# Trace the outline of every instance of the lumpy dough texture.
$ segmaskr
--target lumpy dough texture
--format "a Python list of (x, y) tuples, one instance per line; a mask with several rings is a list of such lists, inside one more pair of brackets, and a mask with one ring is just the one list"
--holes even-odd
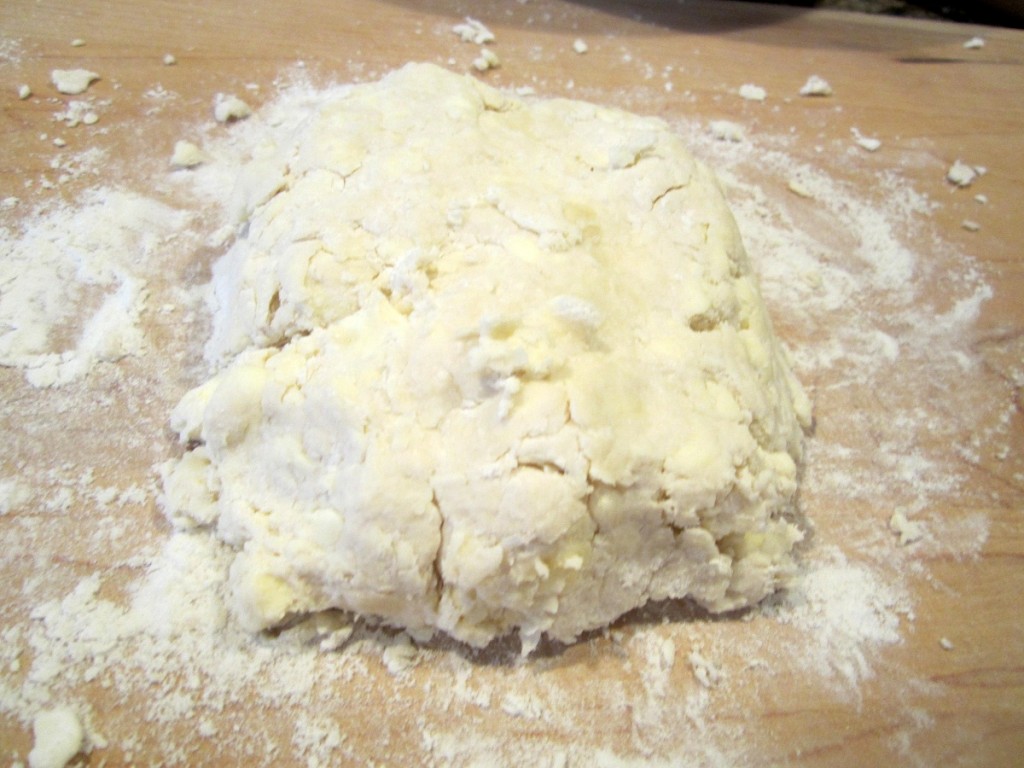
[(515, 631), (528, 651), (544, 635), (566, 642), (652, 600), (689, 597), (715, 613), (752, 605), (784, 584), (794, 571), (792, 549), (802, 533), (791, 520), (809, 404), (775, 339), (732, 216), (714, 177), (661, 121), (570, 100), (523, 100), (434, 66), (411, 64), (372, 84), (357, 85), (315, 107), (299, 128), (251, 163), (238, 185), (239, 237), (214, 268), (214, 330), (206, 351), (214, 374), (180, 401), (171, 422), (189, 449), (165, 473), (165, 510), (178, 526), (210, 526), (235, 552), (230, 574), (230, 608), (241, 624), (255, 631), (323, 609), (342, 609), (426, 636), (439, 629), (476, 647)]

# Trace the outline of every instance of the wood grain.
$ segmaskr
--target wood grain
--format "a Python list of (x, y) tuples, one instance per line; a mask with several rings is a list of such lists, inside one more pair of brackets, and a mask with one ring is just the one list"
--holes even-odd
[[(732, 700), (714, 703), (714, 730), (746, 741), (745, 762), (758, 765), (847, 766), (874, 764), (1009, 766), (1024, 754), (1024, 622), (1018, 599), (1024, 588), (1024, 444), (1020, 392), (1024, 379), (1024, 32), (723, 2), (674, 3), (537, 0), (525, 3), (371, 0), (336, 2), (38, 2), (7, 0), (0, 9), (6, 60), (0, 60), (0, 196), (22, 200), (7, 222), (56, 196), (70, 202), (95, 183), (139, 185), (165, 171), (170, 146), (208, 117), (215, 93), (244, 90), (255, 108), (273, 97), (275, 77), (301, 59), (314, 82), (371, 78), (409, 60), (429, 60), (467, 70), (477, 48), (458, 44), (449, 27), (467, 14), (484, 20), (496, 34), (503, 67), (485, 76), (498, 85), (532, 84), (542, 94), (574, 96), (687, 120), (733, 119), (766, 135), (794, 137), (787, 151), (798, 161), (827, 164), (831, 173), (877, 201), (881, 193), (872, 181), (896, 163), (907, 184), (938, 202), (928, 225), (950, 248), (968, 255), (995, 295), (985, 303), (968, 342), (981, 365), (965, 375), (956, 399), (943, 383), (914, 394), (946, 409), (947, 434), (919, 433), (919, 443), (932, 449), (982, 438), (998, 425), (972, 422), (973, 414), (1005, 415), (1009, 435), (998, 458), (981, 442), (956, 462), (964, 481), (948, 494), (933, 496), (930, 514), (952, 525), (986, 519), (989, 532), (981, 551), (965, 554), (952, 547), (923, 550), (908, 581), (914, 617), (901, 623), (902, 642), (885, 649), (853, 697), (830, 696), (814, 679), (757, 677)], [(151, 354), (64, 392), (32, 390), (16, 370), (0, 369), (3, 477), (52, 464), (55, 491), (84, 467), (94, 467), (98, 484), (152, 481), (152, 466), (176, 450), (164, 424), (169, 403), (194, 380), (196, 354), (155, 365)], [(380, 668), (366, 672), (375, 682), (337, 713), (346, 735), (344, 763), (413, 764), (426, 761), (417, 722), (463, 716), (468, 727), (537, 745), (597, 736), (629, 753), (644, 743), (641, 720), (622, 703), (605, 700), (594, 681), (619, 682), (630, 696), (639, 683), (604, 639), (556, 652), (537, 665), (537, 680), (565, 686), (578, 679), (578, 734), (560, 732), (556, 725), (510, 716), (499, 708), (424, 714), (416, 685), (448, 685), (444, 664), (414, 669), (414, 685), (398, 688)], [(109, 514), (87, 501), (71, 515), (41, 507), (0, 516), (0, 630), (26, 622), (42, 591), (57, 599), (95, 569), (107, 569), (104, 593), (117, 600), (145, 568), (130, 558), (168, 536), (152, 500), (131, 510), (128, 530), (116, 540), (98, 543), (91, 525)], [(95, 726), (111, 737), (109, 746), (81, 759), (92, 765), (155, 764), (175, 754), (139, 717), (146, 689), (119, 698), (97, 683), (87, 689)], [(66, 100), (48, 85), (50, 69), (80, 66), (100, 72), (89, 98), (108, 100), (96, 129), (64, 129), (52, 116)], [(844, 413), (865, 412), (883, 423), (905, 405), (883, 392), (820, 392), (817, 440), (835, 439), (845, 428)], [(892, 510), (809, 492), (805, 501), (823, 539), (843, 535), (845, 515), (877, 520), (880, 539)], [(104, 174), (55, 183), (53, 136), (66, 139), (69, 153), (96, 145), (111, 152)], [(287, 718), (274, 718), (243, 701), (230, 703), (215, 719), (222, 728), (289, 741)], [(814, 148), (847, 140), (854, 126), (882, 140), (885, 151), (863, 157), (856, 168), (830, 161)], [(952, 193), (943, 173), (958, 158), (989, 169), (981, 185), (991, 203), (981, 208), (970, 193)], [(762, 623), (715, 622), (715, 641), (723, 666), (743, 669), (728, 649), (745, 648)], [(0, 711), (0, 756), (24, 759), (32, 740), (22, 713)], [(198, 278), (214, 252), (180, 254), (155, 281), (165, 285)], [(482, 662), (476, 678), (497, 690), (523, 683), (523, 669), (493, 660)], [(219, 764), (241, 759), (215, 740), (201, 741), (185, 762)], [(795, 93), (812, 72), (826, 76), (837, 93), (833, 99), (800, 100)], [(799, 653), (802, 639), (788, 627), (772, 625), (772, 653)], [(923, 288), (937, 310), (950, 306), (956, 294), (938, 273)], [(756, 82), (770, 93), (767, 105), (751, 105), (733, 96), (744, 82)], [(679, 662), (670, 675), (673, 692), (694, 691), (691, 670)], [(154, 339), (180, 342), (183, 331), (170, 322), (150, 329)], [(153, 114), (147, 92), (157, 85), (177, 95)], [(0, 670), (4, 685), (17, 686), (31, 660), (27, 651), (21, 671)], [(785, 198), (784, 180), (765, 176), (766, 195)], [(987, 39), (983, 50), (966, 51), (961, 43), (978, 33)], [(865, 446), (874, 439), (868, 426), (850, 439)], [(570, 47), (578, 36), (591, 48), (581, 57)], [(18, 100), (19, 83), (31, 84), (34, 97)], [(978, 233), (960, 227), (966, 217), (982, 223)], [(181, 723), (180, 736), (188, 744), (195, 724)], [(868, 461), (859, 473), (891, 471)], [(297, 762), (284, 748), (277, 756), (283, 766)], [(167, 51), (178, 56), (175, 67), (161, 64)], [(140, 436), (125, 451), (125, 429)], [(802, 333), (782, 320), (782, 336)], [(957, 411), (959, 402), (993, 405)], [(671, 92), (660, 74), (671, 66)]]

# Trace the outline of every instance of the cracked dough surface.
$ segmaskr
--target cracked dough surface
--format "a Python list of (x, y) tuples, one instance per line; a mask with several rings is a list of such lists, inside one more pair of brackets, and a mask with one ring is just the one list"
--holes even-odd
[(477, 647), (513, 631), (530, 650), (543, 634), (567, 642), (651, 600), (689, 597), (713, 612), (749, 606), (783, 585), (794, 569), (791, 549), (802, 533), (791, 520), (808, 402), (775, 338), (736, 228), (716, 181), (662, 121), (569, 100), (523, 100), (431, 65), (411, 64), (375, 83), (360, 85), (317, 107), (293, 135), (253, 162), (239, 184), (240, 236), (214, 268), (214, 331), (206, 349), (212, 377), (185, 395), (171, 417), (188, 451), (165, 472), (165, 510), (180, 527), (207, 526), (236, 551), (230, 573), (230, 606), (238, 621), (256, 631), (309, 612), (337, 607), (424, 635), (440, 630)]

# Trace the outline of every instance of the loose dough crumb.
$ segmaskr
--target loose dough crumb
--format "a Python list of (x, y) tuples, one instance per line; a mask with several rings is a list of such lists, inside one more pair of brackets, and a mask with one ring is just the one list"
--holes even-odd
[(738, 95), (744, 100), (761, 102), (765, 101), (767, 94), (766, 90), (762, 87), (752, 84), (743, 84), (738, 91)]
[(489, 43), (495, 42), (495, 35), (480, 21), (470, 17), (466, 17), (464, 22), (453, 26), (452, 31), (459, 36), (462, 41), (482, 45)]
[(787, 182), (787, 189), (798, 196), (807, 199), (813, 199), (814, 195), (813, 194), (804, 183), (797, 179), (793, 178)]
[(726, 120), (717, 120), (711, 122), (709, 125), (710, 132), (715, 138), (722, 141), (737, 142), (741, 142), (746, 138), (744, 129), (740, 124)]
[(587, 43), (581, 38), (577, 38), (573, 43), (573, 50), (578, 54), (584, 54), (588, 52), (589, 48)]
[(473, 67), (477, 70), (482, 72), (499, 67), (501, 63), (500, 59), (494, 51), (488, 48), (482, 48), (478, 57), (473, 62)]
[(70, 100), (64, 109), (54, 113), (54, 118), (65, 123), (67, 127), (72, 128), (82, 124), (92, 125), (96, 123), (99, 119), (98, 115), (93, 109), (93, 104), (86, 100)]
[(248, 117), (252, 114), (252, 109), (248, 104), (238, 97), (234, 95), (218, 94), (214, 103), (214, 116), (216, 120), (221, 123), (226, 123), (244, 119)]
[(60, 93), (71, 95), (81, 94), (87, 90), (91, 83), (99, 79), (99, 74), (83, 69), (64, 70), (56, 69), (51, 71), (51, 81)]
[(180, 140), (175, 143), (173, 153), (170, 162), (172, 166), (179, 168), (191, 168), (200, 165), (208, 159), (206, 154), (194, 143), (184, 140)]
[(953, 642), (946, 637), (942, 637), (939, 641), (939, 645), (943, 650), (950, 651), (954, 650), (955, 646)]
[(831, 96), (833, 91), (829, 83), (818, 75), (811, 75), (798, 93), (802, 96), (809, 96), (818, 97)]
[(975, 232), (979, 231), (981, 227), (979, 223), (973, 220), (966, 219), (962, 223), (962, 227), (966, 230), (971, 232)]
[(967, 40), (962, 46), (966, 49), (979, 49), (985, 46), (985, 40), (981, 37), (976, 36)]
[(175, 55), (171, 53), (167, 53), (163, 56), (162, 63), (166, 66), (172, 66), (177, 64), (177, 59)]
[(31, 87), (27, 84), (21, 84), (18, 89), (18, 98), (22, 100), (28, 99), (32, 94)]
[(961, 188), (968, 187), (977, 179), (980, 174), (979, 169), (971, 166), (957, 159), (947, 172), (946, 177), (948, 181)]
[(889, 525), (891, 530), (898, 535), (898, 542), (900, 546), (907, 546), (922, 539), (926, 530), (921, 522), (909, 520), (905, 511), (901, 509), (895, 511), (890, 519)]
[(856, 144), (863, 149), (869, 152), (875, 152), (881, 147), (882, 143), (879, 139), (865, 136), (855, 127), (851, 128), (851, 130)]
[(80, 47), (85, 46), (86, 42), (85, 40), (80, 38), (75, 38), (77, 39), (72, 40), (70, 44), (73, 47)]

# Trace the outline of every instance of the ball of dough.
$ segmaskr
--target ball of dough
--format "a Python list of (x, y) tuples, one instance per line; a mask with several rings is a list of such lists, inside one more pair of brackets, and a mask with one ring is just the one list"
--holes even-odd
[(783, 585), (794, 569), (792, 547), (802, 536), (792, 517), (808, 403), (776, 339), (731, 214), (713, 175), (662, 121), (571, 100), (521, 99), (431, 65), (411, 64), (377, 82), (355, 86), (315, 107), (301, 126), (244, 172), (237, 190), (242, 233), (214, 268), (214, 329), (206, 351), (214, 374), (180, 401), (171, 422), (190, 449), (166, 474), (165, 509), (180, 526), (210, 526), (235, 552), (230, 578), (232, 613), (254, 631), (309, 612), (340, 608), (424, 635), (440, 630), (477, 647), (515, 631), (528, 651), (545, 635), (566, 642), (652, 600), (688, 597), (713, 612), (748, 607)]

